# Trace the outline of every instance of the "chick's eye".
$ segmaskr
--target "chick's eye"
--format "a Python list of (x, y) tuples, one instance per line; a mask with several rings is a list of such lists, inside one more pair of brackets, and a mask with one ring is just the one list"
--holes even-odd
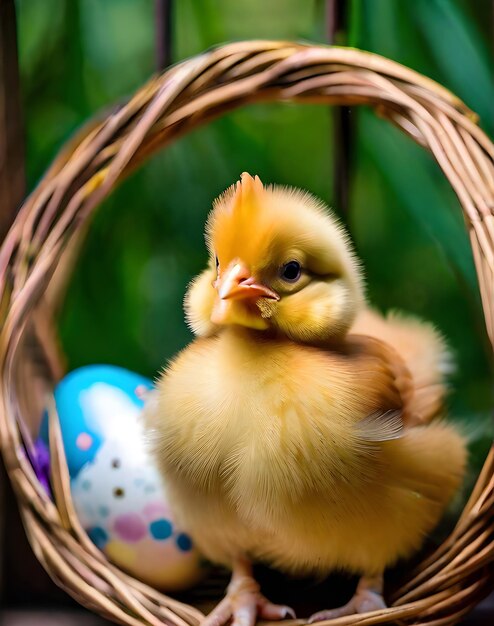
[(299, 262), (295, 261), (290, 261), (282, 266), (280, 273), (281, 278), (286, 281), (291, 282), (295, 282), (300, 278), (301, 274), (301, 266)]
[(219, 260), (217, 256), (215, 256), (215, 265), (217, 271), (219, 267)]

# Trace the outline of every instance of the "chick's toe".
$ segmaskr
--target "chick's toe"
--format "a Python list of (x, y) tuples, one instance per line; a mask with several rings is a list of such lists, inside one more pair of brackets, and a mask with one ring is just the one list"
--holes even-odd
[(232, 618), (232, 626), (254, 626), (258, 617), (269, 620), (280, 620), (289, 617), (295, 619), (295, 613), (290, 607), (271, 603), (260, 592), (259, 586), (252, 576), (233, 574), (232, 580), (227, 590), (227, 595), (203, 621), (202, 626), (222, 626)]
[(388, 608), (382, 596), (382, 576), (376, 577), (362, 577), (358, 585), (355, 593), (348, 603), (340, 607), (334, 609), (321, 611), (314, 614), (309, 618), (308, 623), (314, 623), (334, 619), (340, 617), (371, 612)]

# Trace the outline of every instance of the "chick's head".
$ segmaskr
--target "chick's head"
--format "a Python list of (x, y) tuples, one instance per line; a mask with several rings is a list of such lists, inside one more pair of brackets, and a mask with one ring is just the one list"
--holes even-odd
[(237, 325), (285, 336), (297, 342), (314, 343), (341, 338), (349, 329), (363, 300), (362, 281), (358, 263), (351, 249), (348, 236), (335, 218), (320, 201), (307, 193), (296, 189), (273, 186), (264, 187), (259, 178), (243, 173), (240, 181), (226, 190), (215, 202), (207, 223), (206, 240), (210, 254), (209, 267), (191, 283), (186, 296), (185, 305), (188, 322), (195, 333), (202, 336), (214, 334), (227, 325)]

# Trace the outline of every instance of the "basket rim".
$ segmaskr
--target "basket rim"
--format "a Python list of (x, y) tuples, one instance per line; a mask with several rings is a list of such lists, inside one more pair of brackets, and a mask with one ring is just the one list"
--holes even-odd
[[(50, 363), (57, 360), (40, 334), (37, 313), (43, 306), (48, 317), (54, 315), (65, 280), (62, 261), (67, 266), (96, 208), (119, 182), (155, 152), (189, 131), (235, 108), (259, 101), (317, 102), (324, 104), (369, 105), (432, 153), (457, 195), (464, 212), (475, 261), (489, 338), (494, 343), (494, 144), (476, 124), (476, 116), (461, 100), (435, 81), (383, 56), (351, 48), (279, 41), (254, 40), (221, 45), (179, 63), (150, 80), (123, 105), (87, 125), (68, 141), (31, 195), (26, 199), (0, 249), (0, 289), (3, 317), (0, 341), (1, 386), (0, 445), (33, 549), (49, 573), (80, 602), (123, 624), (196, 624), (200, 618), (195, 610), (160, 594), (105, 563), (82, 539), (70, 510), (70, 493), (61, 443), (55, 444), (60, 486), (57, 507), (45, 496), (22, 446), (29, 438), (23, 425), (23, 408), (19, 390), (30, 356), (25, 344), (27, 333), (34, 332)], [(494, 578), (494, 551), (492, 509), (494, 501), (494, 449), (491, 450), (475, 488), (455, 529), (437, 552), (424, 562), (397, 596), (392, 607), (375, 615), (364, 616), (359, 624), (389, 623), (389, 619), (427, 619), (427, 623), (454, 623), (488, 591)], [(351, 623), (342, 618), (331, 623), (335, 625)], [(88, 581), (97, 581), (93, 592)]]

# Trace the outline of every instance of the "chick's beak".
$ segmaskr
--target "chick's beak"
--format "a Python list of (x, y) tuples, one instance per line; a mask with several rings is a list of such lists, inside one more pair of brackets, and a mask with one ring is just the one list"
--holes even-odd
[(268, 287), (260, 283), (256, 282), (249, 269), (244, 263), (237, 261), (228, 268), (220, 278), (216, 281), (215, 286), (217, 288), (219, 297), (223, 300), (255, 300), (259, 298), (266, 298), (279, 300), (279, 295)]

